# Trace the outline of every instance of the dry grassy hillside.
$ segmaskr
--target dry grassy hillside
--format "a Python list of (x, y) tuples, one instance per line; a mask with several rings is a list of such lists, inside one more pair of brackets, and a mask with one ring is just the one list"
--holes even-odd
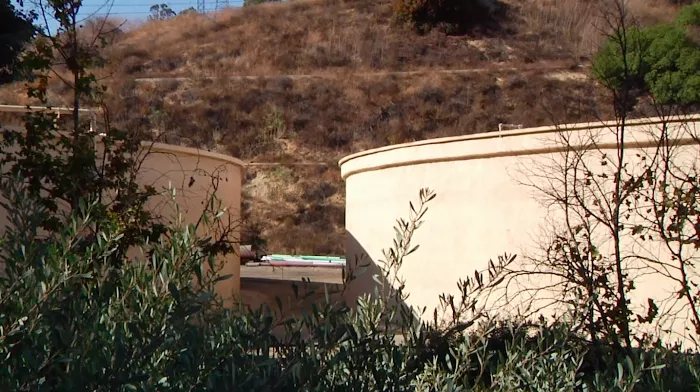
[[(298, 0), (284, 3), (271, 3), (224, 12), (208, 17), (196, 14), (183, 15), (169, 21), (148, 23), (129, 33), (113, 52), (122, 72), (131, 76), (143, 75), (218, 76), (222, 75), (337, 74), (362, 71), (391, 71), (425, 69), (461, 69), (501, 63), (527, 63), (575, 58), (588, 53), (598, 40), (594, 18), (598, 8), (596, 0), (508, 0), (508, 16), (497, 31), (465, 37), (447, 37), (437, 31), (420, 37), (392, 25), (392, 8), (389, 0)], [(647, 23), (669, 18), (675, 9), (653, 0), (632, 0), (631, 6)]]
[[(562, 58), (561, 50), (571, 50), (567, 42), (554, 42), (562, 38), (559, 31), (550, 30), (547, 26), (537, 26), (538, 31), (530, 31), (520, 34), (515, 32), (516, 21), (504, 23), (501, 34), (488, 40), (456, 38), (447, 38), (438, 33), (423, 36), (407, 35), (406, 31), (391, 27), (391, 3), (387, 1), (368, 1), (309, 0), (284, 3), (272, 3), (226, 12), (210, 17), (193, 14), (182, 16), (164, 23), (150, 23), (131, 33), (115, 50), (115, 56), (121, 59), (120, 68), (124, 73), (135, 76), (146, 75), (210, 76), (300, 74), (339, 74), (362, 71), (394, 71), (433, 68), (459, 69), (508, 61), (532, 61)], [(533, 52), (527, 48), (539, 42), (543, 50), (532, 59)]]
[[(159, 22), (149, 22), (119, 36), (106, 52), (112, 62), (107, 72), (112, 113), (121, 128), (144, 131), (165, 130), (167, 141), (210, 149), (240, 157), (249, 162), (276, 162), (284, 165), (250, 166), (245, 187), (245, 211), (249, 226), (259, 226), (271, 252), (343, 253), (344, 189), (336, 162), (344, 155), (372, 147), (429, 138), (497, 130), (499, 122), (536, 126), (558, 121), (574, 122), (609, 116), (598, 89), (587, 76), (587, 58), (600, 39), (596, 24), (596, 0), (510, 0), (508, 14), (497, 31), (475, 32), (467, 36), (449, 36), (437, 30), (421, 36), (392, 23), (391, 3), (387, 0), (295, 0), (225, 11), (209, 16), (190, 14)], [(629, 4), (645, 23), (671, 19), (676, 8), (651, 0), (634, 0)], [(3, 103), (23, 103), (18, 86), (8, 86), (0, 94)], [(68, 89), (55, 87), (55, 103), (62, 105)], [(309, 161), (315, 165), (293, 165)]]

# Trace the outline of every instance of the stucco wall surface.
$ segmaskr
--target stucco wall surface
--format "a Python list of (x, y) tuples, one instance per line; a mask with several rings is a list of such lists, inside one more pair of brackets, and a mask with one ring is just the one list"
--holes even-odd
[[(175, 189), (175, 199), (184, 223), (196, 224), (213, 195), (220, 201), (212, 208), (217, 209), (227, 208), (227, 213), (222, 217), (224, 225), (230, 225), (232, 229), (229, 235), (229, 240), (238, 243), (240, 236), (241, 212), (241, 191), (244, 165), (242, 161), (228, 156), (192, 148), (156, 143), (144, 143), (143, 148), (148, 152), (139, 172), (139, 184), (152, 185), (158, 191), (162, 191), (167, 194), (167, 189), (171, 188)], [(217, 283), (217, 292), (230, 303), (240, 292), (240, 257), (238, 253), (233, 253), (220, 260), (221, 275), (232, 274), (231, 278)], [(150, 202), (150, 210), (166, 218), (175, 216), (173, 204), (163, 196), (156, 196)], [(219, 232), (201, 229), (199, 235), (216, 237)], [(202, 228), (207, 227), (201, 223)]]
[[(406, 259), (402, 270), (410, 305), (428, 308), (424, 315), (430, 319), (442, 293), (457, 294), (457, 279), (474, 276), (474, 271), (487, 269), (488, 261), (506, 253), (518, 255), (518, 259), (536, 260), (542, 256), (543, 246), (549, 238), (548, 226), (564, 217), (555, 207), (546, 205), (542, 190), (558, 182), (534, 173), (539, 169), (551, 170), (560, 166), (572, 151), (590, 151), (594, 141), (596, 150), (615, 155), (616, 149), (615, 123), (570, 124), (557, 127), (543, 127), (430, 140), (375, 149), (348, 156), (340, 161), (342, 177), (346, 180), (346, 210), (347, 256), (349, 268), (364, 255), (371, 261), (385, 260), (382, 250), (390, 247), (395, 236), (393, 228), (398, 218), (407, 218), (409, 211), (409, 201), (416, 203), (420, 188), (428, 187), (438, 195), (429, 205), (425, 220), (412, 241), (421, 247)], [(625, 134), (625, 144), (632, 160), (654, 153), (660, 118), (631, 121)], [(668, 128), (673, 130), (679, 150), (677, 165), (692, 165), (698, 162), (698, 143), (689, 134), (700, 135), (700, 115), (673, 119)], [(665, 298), (672, 294), (673, 286), (656, 278), (642, 277), (632, 295), (635, 306), (645, 304), (647, 298)], [(367, 274), (357, 279), (348, 292), (350, 297), (369, 291), (374, 284), (372, 278)], [(512, 292), (509, 298), (500, 297), (499, 309), (518, 310)], [(594, 170), (601, 169), (600, 153), (583, 159)], [(640, 251), (665, 257), (657, 243)], [(680, 324), (674, 324), (673, 331), (683, 335), (686, 319), (682, 319)], [(524, 285), (544, 285), (548, 279), (531, 280)], [(562, 137), (567, 137), (570, 148), (564, 148)], [(635, 242), (624, 246), (641, 246)], [(555, 309), (550, 308), (544, 313), (552, 313)], [(543, 301), (547, 295), (538, 293)]]

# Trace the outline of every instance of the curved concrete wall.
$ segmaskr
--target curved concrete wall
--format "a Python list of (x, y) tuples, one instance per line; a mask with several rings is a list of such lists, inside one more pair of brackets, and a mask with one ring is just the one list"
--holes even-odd
[[(225, 218), (233, 228), (229, 235), (230, 240), (238, 242), (240, 230), (241, 188), (245, 164), (240, 160), (224, 155), (191, 148), (157, 143), (143, 142), (140, 154), (144, 158), (138, 173), (138, 182), (142, 185), (152, 185), (159, 193), (170, 187), (175, 189), (176, 195), (175, 200), (178, 205), (184, 222), (190, 224), (197, 223), (205, 208), (211, 195), (215, 194), (221, 203), (220, 207), (229, 209)], [(238, 296), (240, 289), (240, 259), (237, 253), (220, 260), (221, 274), (231, 274), (232, 278), (218, 283), (217, 292), (230, 303), (234, 296)], [(171, 220), (175, 211), (166, 196), (157, 195), (149, 201), (149, 208), (165, 219)], [(4, 231), (6, 221), (6, 211), (0, 207), (0, 236)], [(203, 230), (199, 230), (201, 235), (210, 234)]]
[[(194, 224), (199, 220), (212, 195), (219, 199), (221, 205), (214, 208), (225, 208), (229, 211), (222, 219), (233, 228), (229, 234), (229, 240), (238, 243), (240, 236), (241, 210), (241, 191), (245, 165), (242, 161), (225, 155), (192, 148), (156, 143), (142, 143), (143, 149), (149, 151), (140, 168), (138, 180), (140, 184), (154, 186), (157, 191), (162, 191), (170, 187), (175, 188), (175, 198), (184, 222)], [(228, 255), (220, 261), (221, 275), (231, 274), (232, 278), (217, 283), (217, 291), (229, 304), (240, 293), (240, 256), (237, 252)], [(150, 209), (164, 218), (172, 217), (175, 212), (171, 204), (161, 196), (150, 199)], [(216, 237), (216, 233), (210, 233), (200, 229), (200, 235)]]
[[(346, 224), (348, 265), (352, 268), (355, 261), (365, 256), (371, 261), (385, 260), (382, 251), (390, 247), (395, 236), (393, 228), (397, 218), (407, 218), (409, 201), (416, 202), (420, 188), (429, 187), (438, 195), (429, 205), (423, 224), (412, 241), (421, 247), (407, 258), (401, 272), (406, 281), (409, 304), (426, 308), (425, 317), (432, 318), (434, 308), (439, 305), (439, 295), (445, 293), (458, 294), (456, 282), (461, 277), (472, 277), (475, 270), (485, 270), (488, 261), (506, 253), (535, 256), (540, 248), (545, 219), (556, 218), (557, 213), (544, 207), (533, 188), (522, 184), (528, 181), (545, 181), (527, 178), (527, 168), (559, 162), (564, 151), (559, 141), (562, 127), (542, 127), (536, 128), (430, 140), (375, 149), (348, 156), (340, 161), (342, 176), (346, 182)], [(584, 149), (591, 135), (595, 135), (600, 150), (615, 149), (615, 137), (609, 131), (612, 123), (570, 124), (563, 127), (580, 149)], [(657, 118), (646, 121), (634, 121), (628, 131), (627, 146), (638, 152), (645, 151), (656, 144), (648, 131), (658, 127)], [(646, 303), (647, 296), (663, 297), (669, 287), (663, 287), (651, 280), (637, 282), (641, 284), (635, 292), (637, 302)], [(368, 292), (374, 284), (368, 272), (351, 285), (349, 297)], [(686, 158), (691, 162), (698, 159), (698, 145), (691, 137), (679, 141), (690, 153)], [(698, 136), (700, 116), (687, 118)], [(682, 327), (673, 328), (682, 334)]]

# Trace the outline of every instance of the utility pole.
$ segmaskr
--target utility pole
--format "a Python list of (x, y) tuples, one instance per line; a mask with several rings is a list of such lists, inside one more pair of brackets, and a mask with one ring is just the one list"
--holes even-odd
[(206, 13), (206, 9), (205, 0), (197, 0), (197, 11), (202, 14)]

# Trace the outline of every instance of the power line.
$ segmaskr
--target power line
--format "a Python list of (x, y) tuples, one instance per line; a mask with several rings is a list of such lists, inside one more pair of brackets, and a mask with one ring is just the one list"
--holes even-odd
[(147, 11), (135, 11), (131, 12), (113, 12), (95, 13), (91, 15), (98, 16), (104, 16), (123, 15), (133, 15), (146, 14), (150, 14), (153, 12)]
[(139, 15), (152, 14), (152, 12), (150, 11), (133, 11), (131, 12), (114, 12), (94, 13), (90, 15), (93, 16), (103, 16), (122, 15)]
[[(87, 12), (96, 11), (103, 9), (122, 8), (131, 8), (150, 7), (163, 0), (154, 0), (153, 3), (121, 4), (105, 4), (101, 5), (91, 4), (82, 5), (81, 8)], [(239, 5), (243, 4), (243, 0), (215, 0), (215, 6), (214, 10), (219, 10), (229, 6), (232, 4)], [(171, 7), (185, 7), (195, 5), (191, 2), (170, 2), (164, 1), (163, 3)], [(197, 0), (196, 8), (198, 12), (205, 13), (207, 12), (206, 5), (206, 0)], [(139, 11), (130, 12), (126, 11), (119, 11), (115, 13), (109, 12), (111, 14), (138, 13), (143, 13)]]
[[(80, 9), (95, 8), (99, 9), (103, 8), (126, 7), (149, 7), (157, 3), (144, 4), (124, 4), (102, 5), (95, 5), (91, 4), (87, 5), (82, 5)], [(185, 6), (192, 5), (192, 2), (182, 3), (172, 3), (168, 2), (167, 5), (170, 6)]]
[(227, 0), (216, 0), (215, 6), (215, 10), (219, 10), (229, 6), (229, 1)]
[[(135, 4), (85, 5), (81, 7), (84, 11), (92, 16), (103, 16), (120, 15), (124, 16), (133, 15), (143, 15), (150, 14), (151, 11), (142, 10), (128, 11), (123, 9), (126, 7), (135, 8), (150, 7), (162, 0), (154, 0), (154, 3), (150, 4), (143, 3)], [(197, 0), (196, 10), (200, 13), (206, 13), (209, 11), (218, 11), (230, 6), (232, 4), (239, 6), (243, 4), (243, 0), (215, 0), (214, 9), (207, 10), (206, 0)], [(165, 4), (171, 7), (184, 8), (188, 6), (193, 6), (192, 2), (183, 3), (185, 2), (171, 3), (166, 1)], [(118, 7), (122, 7), (116, 10), (116, 12), (108, 11)]]

